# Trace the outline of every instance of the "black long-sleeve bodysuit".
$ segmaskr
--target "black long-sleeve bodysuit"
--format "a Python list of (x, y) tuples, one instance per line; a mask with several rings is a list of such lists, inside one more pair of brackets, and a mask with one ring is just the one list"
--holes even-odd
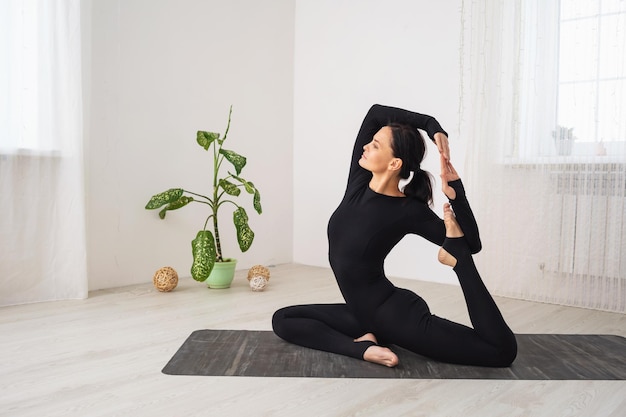
[[(389, 196), (376, 193), (368, 186), (373, 175), (358, 164), (363, 148), (380, 128), (391, 122), (403, 123), (426, 131), (431, 139), (438, 132), (445, 132), (433, 117), (385, 106), (374, 105), (365, 117), (354, 146), (347, 188), (342, 201), (331, 217), (328, 225), (329, 261), (346, 304), (322, 304), (291, 306), (278, 310), (273, 317), (273, 331), (287, 342), (362, 359), (365, 351), (373, 342), (354, 342), (355, 339), (369, 332), (373, 333), (381, 344), (394, 344), (428, 357), (447, 362), (486, 366), (509, 366), (517, 355), (515, 338), (483, 283), (470, 256), (481, 249), (478, 229), (460, 180), (449, 182), (456, 192), (456, 198), (450, 201), (457, 220), (465, 236), (461, 238), (446, 238), (444, 222), (424, 203), (414, 198)], [(426, 302), (412, 291), (395, 287), (386, 277), (383, 268), (385, 258), (396, 244), (408, 233), (419, 235), (444, 248), (457, 259), (456, 272), (463, 290), (473, 328), (452, 322), (431, 314)]]

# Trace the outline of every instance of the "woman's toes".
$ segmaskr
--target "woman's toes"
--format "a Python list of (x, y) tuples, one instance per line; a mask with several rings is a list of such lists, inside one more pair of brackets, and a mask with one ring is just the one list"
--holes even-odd
[(463, 233), (455, 217), (451, 207), (449, 203), (444, 203), (444, 223), (446, 230), (446, 237), (462, 237)]

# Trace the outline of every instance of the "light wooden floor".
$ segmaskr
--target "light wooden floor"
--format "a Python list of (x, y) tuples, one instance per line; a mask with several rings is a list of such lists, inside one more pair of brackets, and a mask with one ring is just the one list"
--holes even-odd
[[(265, 292), (255, 293), (247, 287), (246, 271), (238, 271), (233, 288), (226, 290), (210, 290), (186, 277), (172, 293), (159, 293), (150, 284), (93, 292), (88, 300), (56, 302), (0, 308), (0, 416), (58, 416), (336, 416), (569, 416), (626, 416), (626, 382), (590, 381), (398, 380), (210, 377), (167, 376), (159, 372), (192, 331), (205, 328), (269, 330), (272, 312), (287, 304), (341, 301), (340, 295), (329, 269), (289, 264), (272, 267), (270, 285)], [(498, 305), (516, 333), (602, 333), (626, 336), (626, 315), (497, 298)], [(415, 290), (427, 300), (435, 314), (466, 323), (468, 319), (459, 287), (417, 281), (394, 279), (394, 284)]]

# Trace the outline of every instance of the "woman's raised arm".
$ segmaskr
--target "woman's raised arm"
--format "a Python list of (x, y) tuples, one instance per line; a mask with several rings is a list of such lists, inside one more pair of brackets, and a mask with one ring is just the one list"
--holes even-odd
[[(381, 128), (391, 123), (397, 123), (409, 125), (416, 129), (420, 129), (426, 131), (431, 140), (436, 143), (441, 152), (442, 148), (448, 149), (447, 140), (447, 134), (436, 119), (431, 116), (393, 107), (378, 104), (374, 104), (369, 110), (363, 121), (355, 142), (352, 155), (350, 171), (349, 182), (352, 180), (354, 175), (362, 170), (358, 163), (365, 145), (371, 141), (375, 133)], [(447, 151), (447, 159), (449, 159), (449, 151)]]

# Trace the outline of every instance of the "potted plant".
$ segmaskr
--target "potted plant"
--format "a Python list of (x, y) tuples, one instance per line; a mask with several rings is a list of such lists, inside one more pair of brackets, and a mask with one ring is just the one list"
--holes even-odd
[[(191, 203), (200, 203), (208, 206), (209, 212), (203, 227), (192, 241), (193, 262), (191, 268), (192, 278), (201, 282), (207, 281), (209, 288), (229, 288), (233, 278), (237, 259), (223, 257), (218, 220), (218, 211), (226, 205), (233, 207), (233, 221), (240, 250), (245, 253), (250, 247), (254, 238), (254, 233), (249, 226), (246, 210), (234, 201), (234, 197), (239, 197), (242, 189), (252, 195), (253, 206), (258, 214), (262, 213), (259, 191), (253, 183), (242, 178), (240, 174), (246, 163), (246, 158), (238, 153), (223, 148), (230, 127), (232, 111), (232, 105), (229, 112), (228, 123), (222, 138), (219, 133), (201, 131), (197, 131), (196, 142), (212, 156), (212, 182), (209, 196), (189, 191), (182, 188), (173, 188), (152, 196), (145, 208), (151, 210), (160, 208), (159, 217), (164, 220), (167, 212), (184, 207)], [(223, 174), (222, 169), (225, 162), (234, 169), (235, 173), (227, 170)], [(226, 278), (220, 276), (225, 270)]]

